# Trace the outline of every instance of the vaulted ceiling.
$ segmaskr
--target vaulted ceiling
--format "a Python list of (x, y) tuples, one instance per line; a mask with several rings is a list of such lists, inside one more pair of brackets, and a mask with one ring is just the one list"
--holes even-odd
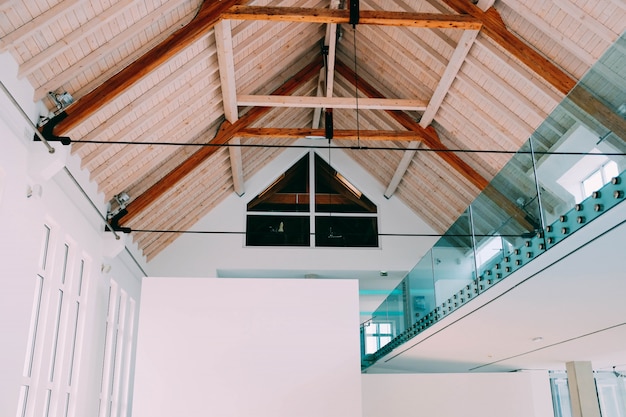
[[(19, 76), (27, 78), (35, 90), (34, 100), (43, 100), (52, 111), (56, 108), (47, 93), (68, 91), (76, 101), (49, 125), (49, 137), (70, 137), (72, 148), (108, 200), (125, 191), (131, 198), (120, 224), (132, 228), (135, 241), (150, 260), (177, 237), (169, 233), (143, 233), (139, 230), (186, 230), (230, 194), (244, 195), (246, 180), (289, 145), (304, 137), (329, 135), (327, 113), (333, 112), (333, 144), (342, 147), (384, 186), (387, 198), (395, 194), (436, 230), (444, 232), (485, 187), (496, 204), (516, 217), (515, 192), (491, 191), (487, 184), (509, 159), (511, 154), (434, 152), (450, 149), (516, 151), (626, 27), (626, 4), (621, 0), (526, 0), (495, 0), (370, 0), (352, 1), (322, 0), (144, 0), (49, 0), (38, 2), (11, 0), (0, 3), (0, 48), (10, 51), (19, 64)], [(541, 137), (546, 149), (586, 112), (621, 137), (626, 139), (626, 123), (583, 88), (569, 95), (574, 106), (568, 115), (548, 120), (554, 138)], [(607, 70), (605, 76), (617, 79), (624, 76)]]

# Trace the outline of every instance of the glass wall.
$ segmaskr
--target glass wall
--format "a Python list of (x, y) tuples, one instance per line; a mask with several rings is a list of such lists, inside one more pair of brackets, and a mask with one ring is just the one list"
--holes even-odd
[(591, 69), (563, 101), (538, 128), (491, 182), (404, 279), (375, 313), (370, 323), (376, 327), (388, 322), (392, 336), (364, 348), (363, 367), (369, 366), (377, 360), (503, 279), (622, 201), (626, 190), (626, 72), (626, 34), (624, 34)]
[[(602, 416), (613, 417), (626, 417), (626, 374), (618, 371), (599, 371), (594, 373), (599, 405)], [(567, 376), (566, 372), (551, 372), (550, 379), (550, 383), (555, 417), (572, 417)]]

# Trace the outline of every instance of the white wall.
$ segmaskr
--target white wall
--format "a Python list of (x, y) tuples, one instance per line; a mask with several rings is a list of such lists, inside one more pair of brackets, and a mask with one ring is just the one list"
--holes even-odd
[[(32, 141), (32, 132), (25, 121), (4, 94), (0, 92), (0, 137), (3, 145), (0, 155), (0, 251), (0, 332), (3, 336), (0, 345), (0, 416), (13, 416), (17, 413), (21, 387), (29, 384), (27, 415), (45, 416), (45, 390), (52, 390), (49, 415), (61, 415), (66, 399), (59, 393), (70, 372), (70, 358), (74, 355), (69, 412), (70, 416), (97, 415), (104, 350), (105, 326), (110, 280), (115, 279), (131, 298), (139, 300), (140, 285), (138, 269), (129, 262), (124, 253), (115, 258), (107, 257), (102, 221), (61, 169), (64, 164), (69, 167), (100, 206), (104, 205), (93, 184), (89, 184), (86, 172), (80, 172), (78, 161), (67, 154), (60, 144), (53, 145), (59, 150), (52, 156), (41, 143)], [(40, 259), (44, 237), (44, 223), (51, 228), (48, 265), (44, 270), (52, 276), (59, 276), (63, 267), (63, 244), (70, 246), (66, 273), (77, 277), (81, 258), (85, 263), (84, 278), (80, 301), (78, 335), (75, 351), (69, 340), (75, 329), (74, 313), (77, 309), (70, 291), (77, 291), (77, 281), (65, 288), (53, 382), (46, 379), (47, 369), (32, 369), (32, 379), (26, 377), (24, 368), (34, 305), (37, 274), (41, 272)], [(38, 334), (35, 339), (34, 364), (50, 362), (51, 350), (46, 348), (53, 339), (59, 290), (53, 287), (52, 279), (44, 278)], [(0, 55), (0, 79), (16, 98), (33, 121), (40, 111), (32, 100), (33, 92), (28, 83), (16, 79), (17, 65), (7, 53)], [(101, 272), (104, 264), (111, 266), (109, 274)], [(35, 384), (40, 375), (43, 382)]]
[(361, 384), (358, 320), (358, 284), (352, 280), (227, 279), (175, 278), (146, 278), (143, 284), (133, 413), (134, 417), (168, 417), (175, 416), (266, 417), (287, 416), (310, 417), (361, 417)]
[[(155, 276), (216, 276), (216, 270), (258, 269), (265, 270), (279, 269), (290, 270), (410, 270), (434, 243), (436, 238), (381, 236), (379, 248), (305, 248), (289, 247), (281, 248), (281, 258), (275, 258), (276, 248), (245, 247), (245, 235), (183, 235), (150, 262), (148, 273)], [(377, 205), (379, 212), (379, 233), (433, 233), (432, 229), (396, 197), (387, 200), (383, 195), (385, 188), (340, 149), (334, 149), (332, 155), (332, 165)], [(245, 232), (246, 204), (268, 186), (277, 177), (301, 158), (307, 149), (290, 148), (285, 150), (273, 161), (252, 178), (247, 178), (245, 185), (246, 193), (240, 198), (234, 193), (195, 225), (192, 230)], [(322, 149), (318, 152), (325, 160), (328, 155), (327, 149)], [(320, 142), (303, 140), (300, 145)]]
[(363, 417), (399, 417), (422, 416), (453, 417), (553, 417), (548, 373), (534, 371), (517, 373), (443, 374), (364, 374), (362, 382), (363, 392)]

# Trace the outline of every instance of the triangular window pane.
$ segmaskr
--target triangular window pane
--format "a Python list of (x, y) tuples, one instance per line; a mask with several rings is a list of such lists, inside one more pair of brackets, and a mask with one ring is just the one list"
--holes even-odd
[(250, 212), (309, 212), (309, 157), (306, 155), (279, 177), (269, 186), (255, 198), (247, 204), (247, 209)]
[(351, 183), (344, 177), (334, 169), (319, 156), (315, 154), (315, 211), (319, 213), (327, 213), (331, 212), (342, 213), (377, 213), (377, 207)]

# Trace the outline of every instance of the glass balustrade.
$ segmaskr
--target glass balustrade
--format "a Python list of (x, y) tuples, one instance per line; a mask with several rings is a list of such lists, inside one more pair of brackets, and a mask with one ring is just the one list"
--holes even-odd
[[(433, 247), (408, 274), (374, 313), (373, 318), (361, 327), (363, 362), (365, 368), (499, 282), (624, 200), (626, 188), (626, 35), (625, 33), (587, 73), (565, 99), (554, 110)], [(604, 107), (604, 111), (588, 104), (594, 101)]]

